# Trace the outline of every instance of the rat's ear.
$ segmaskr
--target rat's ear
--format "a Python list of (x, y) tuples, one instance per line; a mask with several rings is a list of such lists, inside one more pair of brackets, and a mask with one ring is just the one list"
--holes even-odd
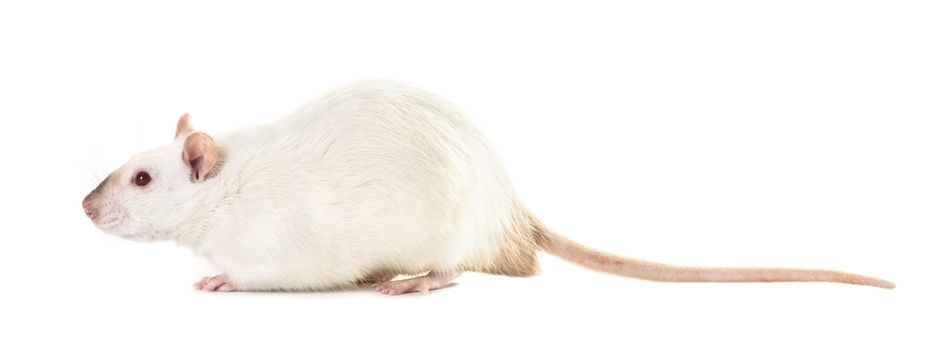
[(207, 134), (203, 132), (195, 132), (190, 134), (186, 137), (182, 156), (185, 163), (191, 170), (191, 180), (194, 182), (201, 182), (205, 181), (216, 165), (217, 159), (217, 150), (213, 139)]
[(180, 117), (177, 123), (176, 130), (175, 138), (173, 139), (177, 139), (182, 135), (184, 135), (192, 131), (193, 129), (190, 123), (190, 115), (187, 113)]

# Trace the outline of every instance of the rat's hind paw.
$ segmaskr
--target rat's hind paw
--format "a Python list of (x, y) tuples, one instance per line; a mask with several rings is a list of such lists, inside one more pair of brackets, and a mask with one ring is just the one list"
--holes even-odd
[(451, 281), (459, 275), (459, 273), (449, 272), (443, 272), (429, 271), (428, 275), (401, 280), (378, 283), (373, 286), (375, 290), (384, 294), (391, 295), (396, 295), (414, 292), (419, 292), (426, 295), (429, 291), (447, 286)]

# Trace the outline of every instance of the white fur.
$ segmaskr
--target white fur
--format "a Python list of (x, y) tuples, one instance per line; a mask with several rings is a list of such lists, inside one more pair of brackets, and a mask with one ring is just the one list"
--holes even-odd
[[(430, 270), (453, 271), (464, 265), (483, 265), (495, 258), (512, 222), (523, 211), (498, 160), (477, 131), (465, 121), (451, 105), (422, 91), (392, 83), (371, 81), (351, 85), (309, 103), (275, 123), (234, 132), (215, 138), (221, 160), (217, 174), (200, 184), (190, 181), (189, 170), (181, 159), (183, 136), (169, 146), (138, 155), (116, 172), (120, 185), (104, 193), (105, 210), (101, 228), (128, 238), (144, 240), (175, 240), (213, 261), (240, 290), (295, 290), (326, 289), (345, 286), (375, 271), (413, 273)], [(145, 188), (134, 187), (129, 180), (142, 168), (150, 172), (154, 181)]]

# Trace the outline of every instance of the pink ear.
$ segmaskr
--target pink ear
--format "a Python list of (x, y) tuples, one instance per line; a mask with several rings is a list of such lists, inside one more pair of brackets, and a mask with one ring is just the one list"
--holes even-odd
[(177, 139), (182, 135), (191, 132), (193, 129), (190, 123), (190, 115), (187, 113), (180, 117), (177, 123), (176, 130), (175, 138), (173, 139)]
[(217, 152), (215, 144), (212, 138), (207, 134), (203, 132), (195, 132), (188, 135), (184, 143), (183, 158), (184, 162), (188, 165), (191, 170), (191, 178), (193, 182), (203, 182), (210, 176), (216, 164), (217, 158)]

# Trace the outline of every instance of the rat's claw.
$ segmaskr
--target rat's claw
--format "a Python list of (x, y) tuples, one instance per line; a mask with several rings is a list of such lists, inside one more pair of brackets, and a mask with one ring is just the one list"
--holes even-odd
[(205, 277), (204, 277), (199, 281), (193, 284), (193, 285), (197, 290), (201, 290), (202, 288), (211, 277), (207, 276)]

